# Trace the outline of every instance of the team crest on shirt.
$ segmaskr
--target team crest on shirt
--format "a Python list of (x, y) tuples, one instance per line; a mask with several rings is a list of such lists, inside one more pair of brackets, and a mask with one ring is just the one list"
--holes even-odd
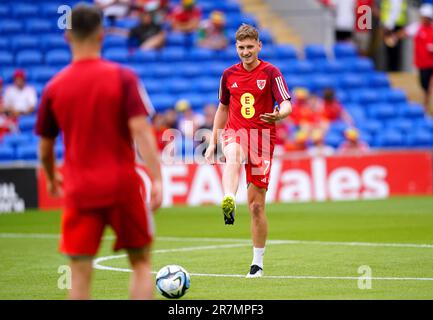
[(263, 90), (266, 84), (266, 80), (257, 80), (257, 85), (260, 90)]

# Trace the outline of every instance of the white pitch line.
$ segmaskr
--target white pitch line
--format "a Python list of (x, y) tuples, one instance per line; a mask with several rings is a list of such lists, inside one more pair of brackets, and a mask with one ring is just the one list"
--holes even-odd
[[(300, 275), (297, 276), (293, 275), (286, 276), (262, 276), (262, 278), (267, 279), (298, 279), (305, 280), (303, 279), (316, 280), (359, 280), (359, 276), (322, 276)], [(120, 268), (100, 265), (101, 262), (116, 259), (125, 258), (126, 254), (111, 256), (101, 257), (94, 260), (93, 265), (95, 269), (130, 273), (133, 270), (126, 268)], [(425, 278), (403, 277), (371, 277), (367, 279), (374, 280), (403, 281), (433, 281), (433, 278)], [(191, 276), (206, 277), (240, 278), (245, 278), (245, 275), (237, 274), (216, 274), (194, 273), (190, 273)], [(195, 248), (199, 250), (198, 248), (206, 248), (204, 247), (190, 247), (188, 248), (179, 248), (178, 251), (191, 251)], [(167, 252), (167, 250), (156, 250), (155, 253), (162, 253)], [(215, 249), (220, 246), (213, 246), (213, 249)], [(153, 270), (152, 274), (156, 274), (157, 272)], [(173, 249), (169, 251), (172, 252), (177, 249)]]
[[(376, 247), (380, 247), (423, 248), (433, 248), (433, 244), (424, 244), (402, 243), (385, 243), (363, 242), (341, 242), (327, 241), (305, 240), (268, 240), (266, 244), (301, 244), (314, 245), (337, 246), (355, 246)], [(199, 242), (233, 242), (251, 244), (251, 240), (247, 239), (225, 238), (204, 238), (182, 237), (156, 237), (156, 241), (168, 241)], [(18, 239), (22, 238), (41, 239), (58, 239), (60, 235), (56, 234), (30, 233), (0, 233), (0, 238), (14, 238)], [(104, 240), (112, 240), (116, 237), (110, 235), (104, 237)]]

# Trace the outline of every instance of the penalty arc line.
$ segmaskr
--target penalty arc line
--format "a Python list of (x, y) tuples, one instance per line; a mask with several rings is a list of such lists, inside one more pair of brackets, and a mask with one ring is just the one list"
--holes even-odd
[[(296, 275), (280, 276), (267, 276), (265, 275), (261, 278), (268, 279), (301, 279), (320, 280), (359, 280), (360, 276), (322, 276), (302, 275), (294, 276)], [(239, 247), (248, 245), (250, 244), (227, 244), (229, 245), (191, 247), (172, 249), (165, 249), (152, 251), (155, 253), (180, 252), (202, 250), (218, 249), (223, 248)], [(132, 270), (127, 268), (120, 268), (101, 265), (100, 263), (106, 261), (123, 258), (124, 258), (128, 255), (124, 254), (111, 256), (101, 257), (94, 260), (93, 265), (94, 269), (122, 272), (132, 272)], [(398, 277), (371, 277), (365, 278), (364, 276), (363, 280), (377, 280), (400, 281), (433, 281), (433, 278)], [(206, 277), (240, 278), (245, 278), (245, 275), (237, 274), (216, 274), (194, 273), (190, 273), (191, 276)], [(158, 272), (153, 271), (152, 274), (156, 274)]]

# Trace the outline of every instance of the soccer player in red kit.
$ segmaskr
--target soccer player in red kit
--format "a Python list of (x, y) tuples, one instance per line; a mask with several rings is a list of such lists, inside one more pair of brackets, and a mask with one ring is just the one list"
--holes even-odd
[(263, 258), (268, 228), (267, 219), (265, 213), (265, 199), (268, 186), (272, 162), (273, 151), (276, 137), (275, 122), (288, 116), (291, 111), (290, 95), (286, 83), (279, 70), (271, 64), (259, 59), (258, 54), (262, 47), (258, 31), (250, 25), (244, 24), (236, 31), (236, 48), (241, 62), (225, 70), (221, 79), (219, 94), (220, 103), (215, 117), (212, 138), (205, 155), (207, 162), (213, 164), (216, 147), (220, 131), (222, 131), (222, 143), (223, 151), (226, 161), (222, 179), (225, 196), (222, 201), (222, 209), (226, 224), (233, 224), (235, 217), (235, 195), (238, 189), (241, 164), (245, 162), (248, 188), (248, 205), (252, 220), (251, 225), (253, 245), (253, 260), (247, 278), (261, 277), (263, 273)]
[[(133, 269), (129, 295), (133, 299), (150, 299), (153, 295), (153, 282), (151, 274), (150, 248), (153, 238), (153, 222), (150, 210), (156, 210), (162, 203), (162, 189), (160, 167), (153, 130), (147, 119), (153, 108), (144, 89), (139, 85), (136, 77), (132, 72), (116, 64), (101, 59), (100, 52), (103, 38), (102, 15), (99, 9), (91, 5), (80, 4), (72, 9), (71, 22), (72, 28), (65, 33), (72, 50), (72, 63), (60, 72), (47, 84), (41, 99), (36, 127), (37, 134), (41, 136), (39, 148), (40, 158), (48, 180), (48, 190), (53, 195), (59, 195), (62, 187), (65, 195), (65, 207), (62, 219), (60, 251), (71, 259), (72, 287), (69, 293), (71, 299), (90, 299), (90, 286), (92, 271), (92, 259), (98, 250), (105, 226), (110, 225), (116, 233), (115, 250), (126, 249)], [(150, 207), (145, 203), (146, 193), (141, 179), (135, 169), (135, 152), (133, 148), (134, 140), (153, 180)], [(65, 147), (64, 172), (64, 183), (55, 170), (54, 141), (61, 130)]]

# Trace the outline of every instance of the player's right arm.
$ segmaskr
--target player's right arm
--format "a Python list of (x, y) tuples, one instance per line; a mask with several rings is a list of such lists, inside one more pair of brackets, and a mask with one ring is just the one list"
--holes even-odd
[(154, 210), (158, 209), (162, 203), (162, 178), (158, 150), (152, 126), (144, 116), (136, 116), (129, 119), (128, 124), (133, 138), (137, 145), (140, 154), (150, 172), (152, 179), (151, 202), (151, 209)]
[(220, 102), (214, 118), (213, 129), (211, 139), (205, 153), (205, 158), (208, 164), (214, 164), (214, 156), (218, 139), (218, 134), (225, 126), (228, 119), (228, 106), (223, 104)]

